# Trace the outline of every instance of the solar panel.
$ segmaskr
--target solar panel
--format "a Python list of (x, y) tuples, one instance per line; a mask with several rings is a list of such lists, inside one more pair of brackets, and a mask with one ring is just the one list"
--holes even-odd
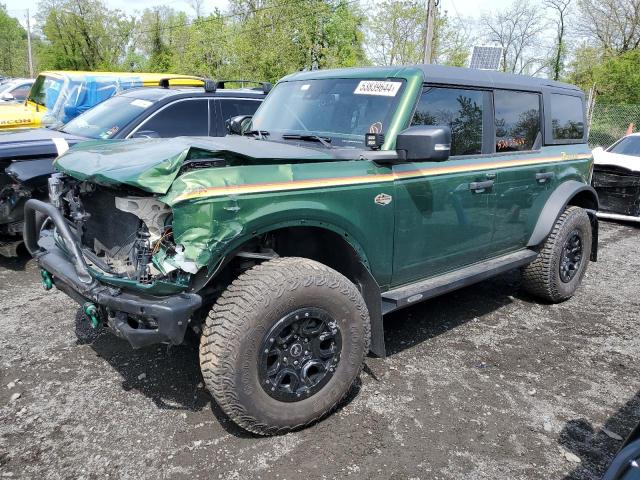
[(492, 70), (498, 70), (500, 67), (502, 53), (503, 49), (501, 47), (485, 46), (474, 46), (473, 49), (469, 67), (473, 69)]

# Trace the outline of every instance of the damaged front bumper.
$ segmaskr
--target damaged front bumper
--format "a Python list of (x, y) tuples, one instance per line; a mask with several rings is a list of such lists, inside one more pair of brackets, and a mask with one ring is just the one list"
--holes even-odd
[(598, 218), (623, 221), (640, 222), (640, 172), (629, 170), (615, 166), (596, 165), (593, 176), (592, 184), (598, 194), (600, 201), (600, 207), (598, 213)]
[[(127, 340), (135, 348), (158, 343), (181, 344), (192, 315), (202, 304), (201, 296), (193, 293), (181, 293), (173, 295), (159, 296), (128, 292), (97, 280), (93, 275), (84, 258), (78, 241), (61, 212), (51, 205), (31, 198), (25, 205), (24, 243), (41, 268), (51, 276), (55, 286), (82, 305), (89, 303), (96, 306), (102, 320), (117, 335)], [(51, 234), (41, 233), (36, 220), (36, 211), (49, 218), (54, 225), (65, 250), (59, 247)]]

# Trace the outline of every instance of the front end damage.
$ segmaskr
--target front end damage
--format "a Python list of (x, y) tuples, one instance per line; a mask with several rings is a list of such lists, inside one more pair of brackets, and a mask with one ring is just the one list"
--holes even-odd
[[(160, 342), (181, 343), (188, 324), (195, 333), (199, 333), (200, 315), (191, 316), (203, 303), (209, 306), (239, 273), (274, 255), (270, 240), (247, 228), (258, 217), (278, 224), (282, 211), (251, 199), (248, 203), (234, 194), (234, 185), (259, 184), (267, 179), (280, 183), (292, 181), (298, 164), (316, 162), (334, 158), (324, 151), (246, 138), (179, 138), (156, 141), (152, 139), (81, 143), (56, 159), (55, 166), (59, 172), (50, 178), (48, 203), (30, 198), (25, 205), (25, 244), (42, 268), (45, 287), (51, 283), (83, 304), (89, 316), (94, 316), (136, 346)], [(150, 308), (169, 308), (174, 314), (150, 313)], [(41, 217), (49, 217), (42, 226), (36, 219)], [(347, 168), (358, 169), (360, 164), (353, 162)]]
[(185, 257), (184, 246), (175, 243), (173, 238), (171, 209), (152, 195), (133, 189), (115, 189), (83, 181), (58, 173), (49, 179), (49, 203), (33, 199), (26, 201), (24, 243), (40, 265), (45, 288), (54, 285), (79, 302), (96, 327), (100, 322), (136, 347), (162, 342), (177, 344), (182, 342), (192, 314), (201, 306), (202, 300), (198, 294), (187, 292), (192, 277), (199, 269), (195, 262)]
[(24, 204), (32, 195), (32, 190), (14, 181), (8, 176), (4, 174), (0, 174), (0, 255), (11, 257), (17, 255), (17, 250), (22, 242), (22, 238), (23, 224), (22, 219)]
[(640, 171), (631, 170), (620, 166), (612, 165), (596, 165), (594, 171), (592, 182), (593, 186), (597, 192), (600, 200), (599, 217), (616, 220), (633, 221), (640, 221)]
[(11, 257), (17, 255), (18, 249), (22, 243), (23, 231), (23, 220), (24, 206), (27, 200), (33, 198), (43, 200), (47, 198), (47, 178), (52, 172), (52, 158), (21, 158), (19, 154), (15, 156), (0, 158), (0, 255)]

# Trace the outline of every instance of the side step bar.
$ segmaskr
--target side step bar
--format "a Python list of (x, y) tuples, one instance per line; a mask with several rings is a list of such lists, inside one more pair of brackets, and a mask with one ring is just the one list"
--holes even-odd
[(525, 265), (532, 262), (537, 256), (537, 252), (530, 249), (525, 249), (519, 251), (469, 266), (461, 269), (387, 291), (382, 293), (382, 312), (386, 314), (405, 307), (484, 280), (499, 274)]

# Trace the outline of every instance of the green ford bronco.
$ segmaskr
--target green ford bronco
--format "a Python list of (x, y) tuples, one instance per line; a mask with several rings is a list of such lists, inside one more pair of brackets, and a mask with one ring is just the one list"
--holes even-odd
[(78, 301), (95, 327), (105, 326), (137, 348), (160, 342), (179, 345), (188, 337), (199, 338), (200, 362), (205, 383), (217, 403), (239, 426), (259, 434), (273, 434), (304, 426), (328, 413), (343, 399), (358, 376), (367, 353), (384, 356), (383, 315), (515, 268), (522, 268), (522, 287), (547, 302), (559, 302), (572, 297), (597, 249), (597, 195), (590, 186), (592, 159), (586, 140), (583, 92), (569, 85), (535, 78), (438, 66), (414, 66), (299, 72), (280, 81), (253, 117), (233, 117), (228, 137), (95, 141), (76, 146), (56, 161), (57, 172), (49, 182), (49, 203), (30, 199), (25, 205), (25, 242), (40, 267), (45, 289), (53, 285)]

